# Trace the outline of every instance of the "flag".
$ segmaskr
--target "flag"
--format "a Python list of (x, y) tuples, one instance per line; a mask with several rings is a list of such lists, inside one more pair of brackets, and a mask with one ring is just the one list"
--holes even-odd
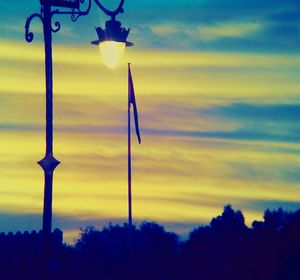
[(130, 63), (128, 63), (128, 106), (130, 110), (130, 108), (131, 103), (133, 106), (133, 110), (135, 126), (137, 136), (139, 144), (141, 143), (141, 139), (139, 129), (138, 119), (138, 115), (136, 101), (135, 96), (134, 89), (131, 72), (130, 65)]

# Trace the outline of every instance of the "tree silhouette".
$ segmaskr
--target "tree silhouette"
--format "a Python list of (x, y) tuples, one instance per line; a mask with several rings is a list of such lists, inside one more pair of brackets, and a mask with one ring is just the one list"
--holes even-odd
[(227, 233), (227, 232), (231, 233), (238, 232), (242, 232), (246, 230), (247, 229), (242, 212), (239, 210), (234, 211), (234, 210), (231, 205), (226, 205), (224, 208), (222, 215), (212, 219), (211, 223), (210, 223), (212, 230), (221, 233)]
[(230, 205), (225, 205), (222, 215), (212, 219), (210, 226), (200, 227), (191, 232), (189, 239), (185, 244), (183, 256), (185, 256), (185, 270), (189, 272), (189, 279), (243, 279), (247, 279), (243, 272), (246, 266), (246, 261), (244, 253), (245, 247), (245, 240), (247, 236), (248, 230), (244, 222), (244, 218), (240, 210), (235, 211)]
[[(91, 279), (108, 280), (114, 280), (118, 279), (129, 280), (221, 280), (300, 280), (300, 210), (293, 212), (287, 212), (280, 208), (276, 210), (265, 210), (263, 221), (254, 221), (251, 228), (246, 227), (242, 211), (234, 210), (231, 205), (226, 205), (222, 214), (212, 219), (209, 225), (198, 227), (191, 231), (188, 239), (184, 241), (180, 240), (177, 234), (167, 231), (160, 225), (154, 222), (144, 222), (137, 226), (133, 226), (129, 240), (129, 224), (117, 225), (109, 225), (100, 229), (90, 226), (82, 230), (79, 238), (73, 246), (62, 243), (61, 231), (53, 231), (51, 265), (52, 279), (59, 280), (71, 279), (76, 280), (87, 280)], [(41, 233), (18, 232), (9, 234), (0, 233), (0, 280), (43, 280), (42, 245)]]
[[(129, 232), (128, 224), (124, 224), (123, 226), (111, 224), (101, 230), (91, 227), (82, 230), (80, 239), (76, 242), (75, 246), (82, 257), (81, 262), (82, 270), (81, 275), (92, 277), (92, 275), (99, 275), (104, 279), (118, 279), (130, 276), (130, 279), (155, 279), (160, 275), (167, 275), (171, 270), (171, 265), (175, 262), (179, 244), (179, 240), (176, 234), (166, 232), (162, 226), (152, 222), (143, 222), (139, 229), (133, 227), (132, 245), (129, 246), (128, 234)], [(102, 266), (98, 266), (101, 262)]]

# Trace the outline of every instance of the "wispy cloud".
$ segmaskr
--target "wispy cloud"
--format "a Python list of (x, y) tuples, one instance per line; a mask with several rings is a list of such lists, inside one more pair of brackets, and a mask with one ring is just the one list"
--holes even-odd
[(230, 22), (225, 24), (219, 23), (218, 25), (214, 26), (205, 26), (196, 28), (196, 31), (190, 33), (192, 37), (193, 36), (198, 35), (198, 37), (202, 40), (208, 41), (221, 39), (229, 37), (230, 38), (236, 38), (250, 36), (262, 30), (262, 24), (255, 22)]
[(180, 33), (182, 30), (182, 28), (179, 29), (179, 28), (174, 25), (163, 24), (161, 25), (155, 25), (151, 27), (151, 31), (155, 34), (163, 36), (172, 34), (176, 33)]
[(154, 25), (151, 27), (151, 31), (155, 34), (160, 36), (173, 35), (182, 36), (186, 35), (190, 37), (190, 40), (195, 41), (210, 41), (219, 40), (225, 38), (237, 38), (249, 36), (252, 36), (256, 33), (262, 31), (264, 27), (262, 23), (254, 22), (220, 22), (214, 25), (204, 25), (204, 24), (192, 26), (187, 24), (183, 25), (172, 23), (168, 24)]
[[(212, 49), (217, 50), (238, 51), (296, 53), (299, 49), (299, 22), (298, 18), (299, 8), (298, 2), (293, 0), (281, 1), (273, 1), (271, 6), (269, 0), (254, 0), (246, 2), (241, 0), (236, 1), (230, 0), (217, 1), (213, 0), (203, 1), (150, 1), (141, 0), (125, 4), (125, 13), (120, 18), (125, 27), (131, 27), (130, 40), (135, 42), (136, 48), (140, 49), (151, 48), (197, 50)], [(54, 20), (61, 20), (62, 26), (61, 33), (55, 34), (56, 42), (72, 44), (88, 44), (95, 36), (94, 26), (99, 26), (99, 19), (101, 19), (100, 24), (104, 24), (106, 17), (94, 8), (89, 16), (80, 18), (76, 24), (70, 22), (69, 17), (57, 16)], [(7, 27), (0, 30), (0, 37), (23, 41), (25, 36), (20, 36), (24, 29), (24, 22), (31, 13), (39, 11), (39, 2), (33, 2), (16, 11), (9, 3), (4, 3), (2, 8), (3, 14), (1, 26)], [(42, 31), (41, 27), (33, 29), (38, 33)], [(41, 41), (41, 36), (37, 36), (37, 40)]]

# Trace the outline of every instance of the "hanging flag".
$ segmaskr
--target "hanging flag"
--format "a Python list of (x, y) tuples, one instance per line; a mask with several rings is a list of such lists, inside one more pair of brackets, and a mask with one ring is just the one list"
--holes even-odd
[(139, 129), (138, 119), (138, 115), (136, 101), (135, 96), (134, 89), (131, 72), (130, 65), (130, 63), (128, 63), (128, 105), (130, 109), (130, 104), (134, 105), (133, 106), (133, 110), (135, 126), (137, 136), (139, 144), (141, 143), (141, 139)]

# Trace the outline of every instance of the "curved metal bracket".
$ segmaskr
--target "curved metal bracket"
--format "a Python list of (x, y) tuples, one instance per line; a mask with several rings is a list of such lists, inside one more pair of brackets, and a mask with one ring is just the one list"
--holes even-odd
[(44, 23), (44, 21), (42, 15), (37, 13), (32, 14), (30, 17), (27, 18), (25, 25), (25, 37), (26, 41), (30, 43), (31, 42), (33, 41), (34, 37), (34, 36), (33, 32), (30, 31), (30, 27), (32, 20), (36, 17), (40, 19), (43, 25)]
[[(84, 11), (79, 10), (75, 9), (73, 9), (70, 11), (61, 11), (57, 9), (53, 10), (51, 13), (51, 17), (52, 19), (53, 15), (60, 14), (67, 14), (71, 15), (71, 20), (74, 22), (81, 16), (87, 15), (89, 12), (91, 8), (91, 0), (88, 0), (88, 6), (86, 10)], [(80, 0), (80, 3), (84, 3), (86, 1), (84, 0)], [(59, 29), (53, 32), (57, 32), (60, 28), (57, 28)], [(57, 26), (56, 24), (60, 22), (56, 22), (55, 25), (56, 26)], [(60, 27), (60, 24), (59, 25)]]
[(52, 23), (51, 25), (51, 29), (53, 33), (55, 33), (59, 31), (61, 27), (61, 25), (59, 21), (57, 21), (54, 23), (55, 27), (52, 26)]
[(118, 7), (113, 11), (111, 11), (105, 8), (99, 1), (100, 0), (94, 0), (94, 1), (103, 12), (110, 16), (111, 16), (112, 19), (116, 19), (115, 18), (119, 13), (123, 13), (124, 11), (123, 7), (125, 0), (120, 0), (120, 3)]

